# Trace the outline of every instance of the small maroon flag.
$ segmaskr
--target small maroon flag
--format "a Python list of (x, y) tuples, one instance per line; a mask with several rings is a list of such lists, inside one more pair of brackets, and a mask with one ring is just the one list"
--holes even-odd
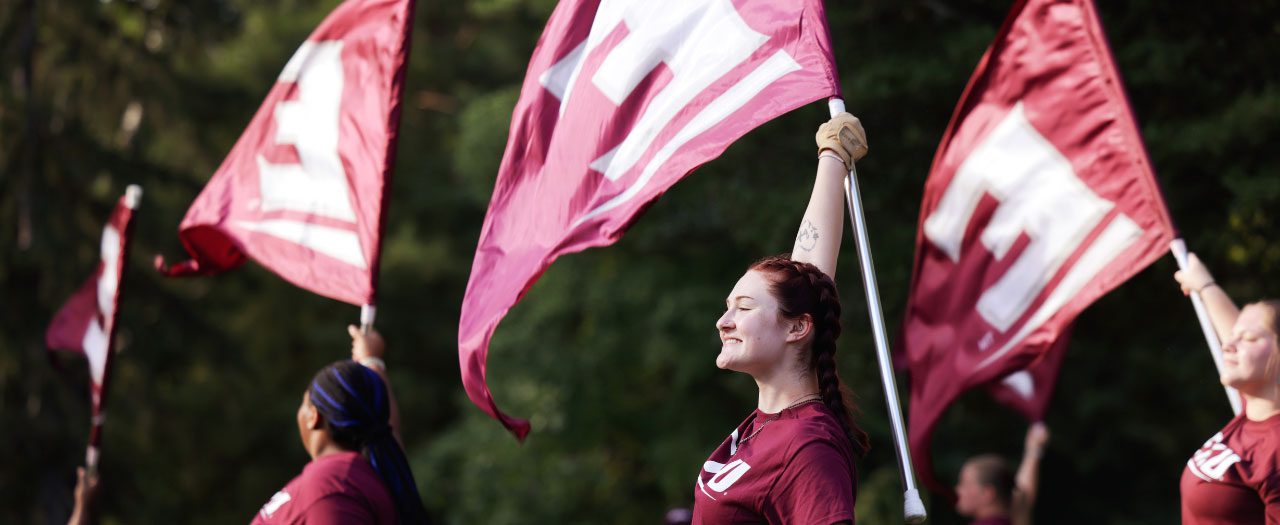
[(1065, 348), (1067, 327), (1085, 307), (1147, 266), (1166, 250), (1173, 230), (1093, 6), (1088, 0), (1026, 0), (1017, 2), (972, 77), (938, 149), (924, 192), (914, 269), (901, 346), (911, 381), (909, 428), (912, 455), (919, 461), (922, 478), (937, 492), (950, 494), (933, 476), (928, 442), (937, 420), (958, 395), (973, 387), (990, 386), (999, 398), (1029, 416), (1042, 415)]
[(464, 387), (472, 401), (522, 439), (528, 431), (528, 422), (502, 414), (495, 403), (484, 380), (489, 340), (502, 317), (559, 255), (614, 243), (650, 203), (692, 170), (721, 154), (732, 142), (755, 127), (804, 104), (840, 93), (821, 0), (764, 0), (689, 2), (566, 0), (557, 5), (533, 55), (512, 120), (507, 146), (478, 245), (460, 319), (459, 350)]
[(102, 412), (105, 387), (109, 375), (118, 308), (123, 289), (124, 274), (132, 228), (132, 218), (143, 191), (137, 186), (131, 185), (117, 203), (103, 231), (99, 261), (92, 275), (58, 311), (46, 331), (46, 346), (51, 350), (67, 350), (83, 353), (89, 364), (93, 413), (96, 421)]
[(374, 303), (384, 205), (392, 168), (413, 7), (413, 0), (346, 0), (331, 13), (293, 55), (246, 130), (186, 214), (178, 234), (192, 259), (166, 268), (158, 257), (156, 266), (169, 276), (219, 273), (237, 267), (250, 257), (294, 284), (318, 294), (357, 305)]

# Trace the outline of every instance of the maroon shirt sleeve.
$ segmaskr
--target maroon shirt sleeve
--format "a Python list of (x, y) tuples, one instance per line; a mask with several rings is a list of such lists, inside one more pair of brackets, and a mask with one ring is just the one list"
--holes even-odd
[(342, 494), (332, 494), (315, 501), (305, 512), (302, 522), (307, 525), (336, 525), (359, 524), (369, 524), (377, 522), (369, 513), (367, 509), (349, 496)]
[(767, 497), (765, 508), (766, 518), (772, 523), (783, 523), (801, 525), (830, 525), (834, 523), (854, 521), (854, 494), (852, 475), (847, 459), (831, 444), (823, 441), (813, 441), (803, 444), (782, 472)]

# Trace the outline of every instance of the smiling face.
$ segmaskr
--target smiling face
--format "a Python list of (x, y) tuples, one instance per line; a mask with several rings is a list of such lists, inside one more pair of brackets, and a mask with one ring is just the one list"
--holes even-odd
[(799, 340), (794, 330), (797, 322), (783, 318), (776, 300), (770, 290), (770, 282), (764, 273), (752, 270), (745, 273), (739, 280), (726, 300), (726, 311), (715, 324), (723, 344), (715, 363), (719, 368), (751, 374), (756, 377), (763, 377), (787, 364), (788, 344)]
[(1274, 313), (1268, 305), (1252, 304), (1246, 306), (1241, 312), (1233, 328), (1231, 339), (1223, 345), (1223, 364), (1221, 378), (1222, 384), (1236, 388), (1246, 393), (1257, 394), (1269, 392), (1277, 382), (1277, 370), (1280, 360), (1277, 356), (1277, 336), (1274, 330)]

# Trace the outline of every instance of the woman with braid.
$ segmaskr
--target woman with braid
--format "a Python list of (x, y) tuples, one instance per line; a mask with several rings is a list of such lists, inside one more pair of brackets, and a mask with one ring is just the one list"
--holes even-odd
[(751, 375), (759, 389), (757, 407), (710, 456), (699, 473), (695, 491), (693, 524), (779, 523), (809, 525), (853, 523), (856, 488), (855, 461), (867, 453), (868, 439), (852, 420), (854, 408), (838, 376), (835, 357), (836, 341), (841, 332), (839, 299), (832, 279), (843, 229), (843, 180), (854, 162), (866, 154), (866, 137), (858, 120), (845, 112), (820, 127), (817, 136), (819, 155), (815, 186), (791, 255), (770, 256), (751, 265), (726, 298), (726, 311), (715, 324), (723, 344), (716, 361), (717, 367)]
[(296, 417), (302, 442), (312, 459), (305, 469), (264, 505), (253, 520), (253, 524), (414, 524), (426, 522), (426, 514), (398, 437), (399, 420), (395, 402), (387, 385), (383, 355), (385, 346), (378, 332), (363, 333), (352, 325), (348, 329), (352, 339), (352, 359), (333, 363), (318, 372), (304, 394)]

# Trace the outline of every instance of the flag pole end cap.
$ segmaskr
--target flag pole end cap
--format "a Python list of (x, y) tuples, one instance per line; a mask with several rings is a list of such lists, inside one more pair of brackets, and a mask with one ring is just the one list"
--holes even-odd
[(125, 205), (130, 209), (136, 209), (140, 201), (143, 192), (141, 187), (137, 185), (132, 184), (127, 186), (125, 196)]
[(905, 491), (904, 496), (904, 517), (907, 524), (916, 524), (925, 523), (927, 516), (924, 505), (920, 497), (918, 490), (913, 488)]

